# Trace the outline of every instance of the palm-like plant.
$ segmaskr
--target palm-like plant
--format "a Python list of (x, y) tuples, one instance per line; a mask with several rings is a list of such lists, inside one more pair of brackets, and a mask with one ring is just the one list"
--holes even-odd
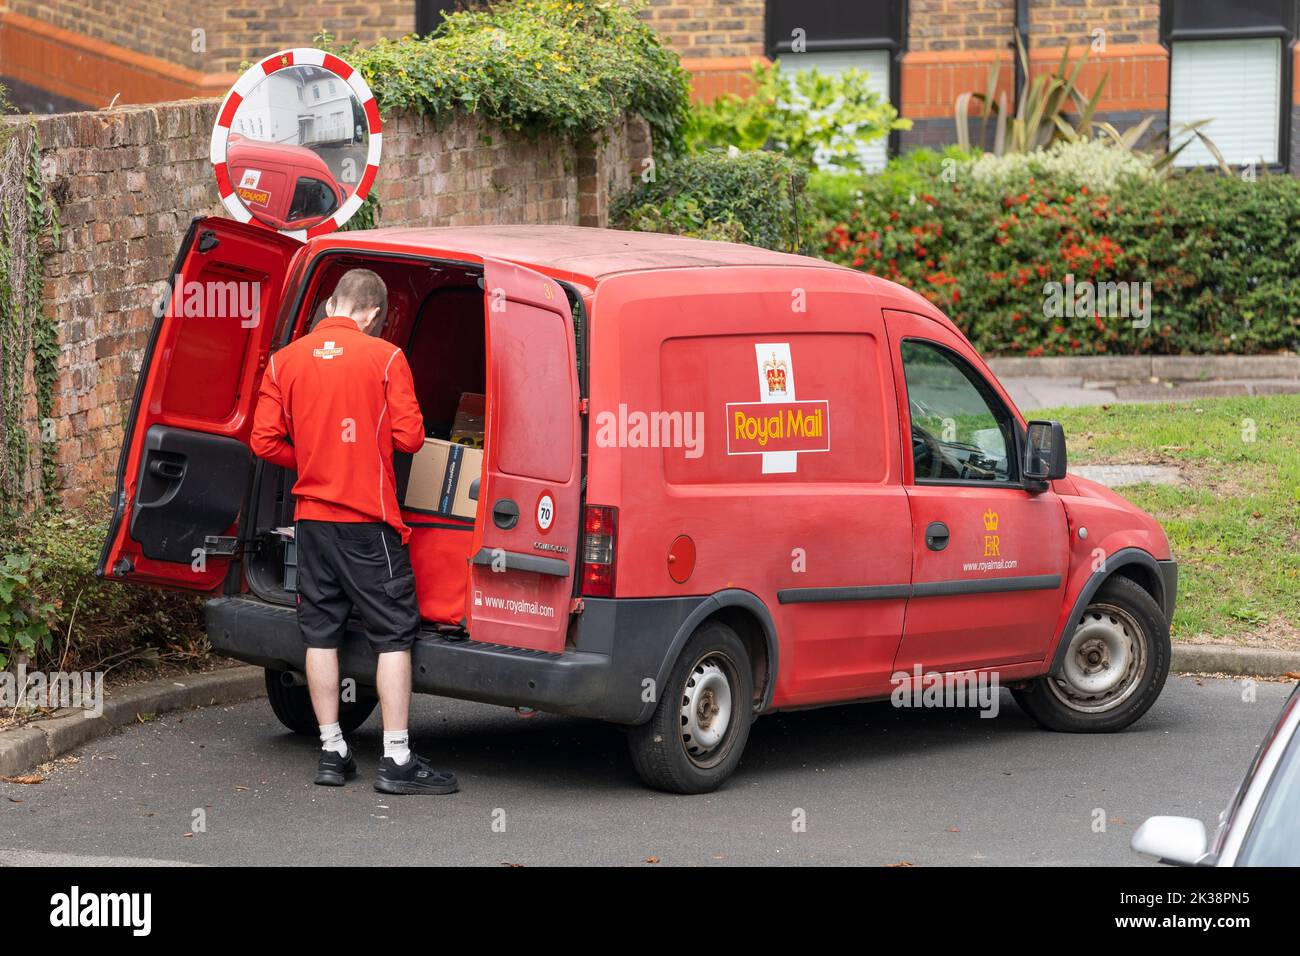
[[(996, 155), (1032, 152), (1062, 140), (1071, 142), (1094, 135), (1104, 136), (1118, 147), (1132, 152), (1145, 151), (1153, 154), (1152, 169), (1166, 175), (1178, 154), (1191, 142), (1190, 136), (1177, 146), (1170, 149), (1171, 136), (1167, 130), (1145, 149), (1139, 145), (1148, 133), (1156, 117), (1152, 115), (1122, 132), (1110, 123), (1093, 118), (1110, 73), (1106, 71), (1090, 94), (1083, 91), (1077, 80), (1088, 58), (1088, 48), (1076, 62), (1070, 63), (1068, 42), (1054, 71), (1033, 77), (1022, 89), (1013, 115), (1008, 113), (1006, 92), (997, 92), (999, 66), (990, 66), (985, 92), (963, 92), (954, 103), (958, 146), (970, 150), (969, 110), (973, 100), (981, 101), (981, 142), (986, 142), (989, 119), (995, 121), (992, 151)], [(1226, 174), (1233, 174), (1220, 151), (1201, 128), (1208, 123), (1206, 119), (1180, 127), (1178, 133), (1189, 132), (1201, 140)], [(1029, 76), (1029, 63), (1026, 49), (1017, 34), (1015, 50), (1025, 76)]]

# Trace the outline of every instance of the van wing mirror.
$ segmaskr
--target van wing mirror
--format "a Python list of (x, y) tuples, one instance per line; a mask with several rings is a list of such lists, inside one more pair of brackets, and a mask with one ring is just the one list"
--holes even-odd
[(1153, 857), (1164, 863), (1187, 866), (1199, 865), (1207, 853), (1208, 841), (1205, 827), (1199, 819), (1168, 816), (1156, 816), (1146, 820), (1132, 836), (1131, 849), (1140, 854)]
[(1067, 459), (1065, 438), (1062, 425), (1055, 421), (1036, 420), (1028, 423), (1027, 438), (1023, 468), (1023, 478), (1033, 481), (1050, 481), (1066, 477)]

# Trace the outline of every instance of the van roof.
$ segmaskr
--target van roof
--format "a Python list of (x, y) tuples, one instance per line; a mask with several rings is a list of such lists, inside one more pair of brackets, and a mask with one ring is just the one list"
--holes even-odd
[(232, 134), (229, 139), (229, 149), (241, 158), (263, 162), (295, 163), (310, 166), (315, 169), (328, 171), (328, 166), (320, 156), (308, 147), (289, 143), (278, 143), (251, 139), (238, 134)]
[(440, 256), (451, 258), (467, 255), (479, 258), (492, 257), (539, 269), (592, 287), (613, 274), (667, 269), (742, 266), (812, 268), (836, 271), (866, 282), (882, 308), (899, 308), (931, 318), (960, 335), (960, 331), (934, 304), (913, 290), (884, 278), (812, 257), (773, 251), (747, 245), (656, 233), (561, 225), (487, 225), (458, 227), (390, 228), (329, 233), (308, 241), (314, 249), (339, 248)]
[(369, 248), (396, 247), (466, 253), (479, 257), (497, 258), (590, 278), (593, 282), (611, 274), (638, 271), (716, 266), (776, 266), (837, 269), (845, 267), (810, 257), (777, 252), (737, 243), (711, 241), (664, 234), (562, 225), (490, 225), (482, 226), (422, 228), (393, 228), (335, 233), (316, 241), (324, 245), (344, 245)]

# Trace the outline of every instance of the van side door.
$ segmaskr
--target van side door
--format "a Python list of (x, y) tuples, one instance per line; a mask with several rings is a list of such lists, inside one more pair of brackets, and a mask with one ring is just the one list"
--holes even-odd
[(177, 257), (171, 289), (150, 334), (124, 434), (110, 524), (96, 574), (135, 584), (153, 584), (212, 594), (218, 590), (238, 549), (235, 534), (251, 478), (252, 456), (247, 444), (261, 375), (267, 361), (290, 264), (303, 243), (266, 228), (222, 218), (198, 218), (191, 224)]
[(564, 290), (553, 280), (533, 270), (499, 260), (485, 259), (486, 433), (472, 554), (467, 614), (469, 635), (476, 641), (556, 652), (563, 651), (571, 606), (581, 505), (579, 394), (573, 316)]
[(912, 519), (912, 592), (894, 670), (955, 671), (1044, 660), (1061, 613), (1068, 562), (1068, 525), (1062, 502), (1052, 490), (1027, 490), (1020, 476), (1023, 423), (970, 345), (938, 322), (920, 315), (886, 309), (885, 314), (894, 363), (904, 447), (904, 472)]

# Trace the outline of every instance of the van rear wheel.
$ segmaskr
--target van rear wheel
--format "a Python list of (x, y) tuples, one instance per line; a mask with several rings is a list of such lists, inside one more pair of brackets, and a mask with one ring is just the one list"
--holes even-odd
[(1169, 627), (1162, 610), (1150, 594), (1129, 578), (1116, 576), (1105, 582), (1083, 611), (1070, 637), (1060, 674), (1041, 677), (1024, 688), (1011, 691), (1016, 702), (1037, 722), (1048, 729), (1064, 732), (1113, 732), (1133, 724), (1152, 706), (1166, 682), (1171, 654)]
[[(305, 683), (296, 683), (291, 680), (288, 672), (266, 668), (265, 679), (268, 700), (277, 719), (289, 730), (302, 735), (315, 736), (319, 734), (319, 727), (310, 698), (309, 691)], [(378, 702), (377, 696), (358, 687), (355, 701), (340, 701), (339, 721), (343, 734), (351, 734), (369, 717)]]
[(733, 629), (718, 621), (703, 624), (690, 638), (674, 666), (650, 721), (631, 728), (628, 737), (631, 759), (642, 780), (655, 789), (684, 794), (706, 793), (719, 787), (737, 768), (747, 740), (753, 715), (753, 678), (747, 651)]

